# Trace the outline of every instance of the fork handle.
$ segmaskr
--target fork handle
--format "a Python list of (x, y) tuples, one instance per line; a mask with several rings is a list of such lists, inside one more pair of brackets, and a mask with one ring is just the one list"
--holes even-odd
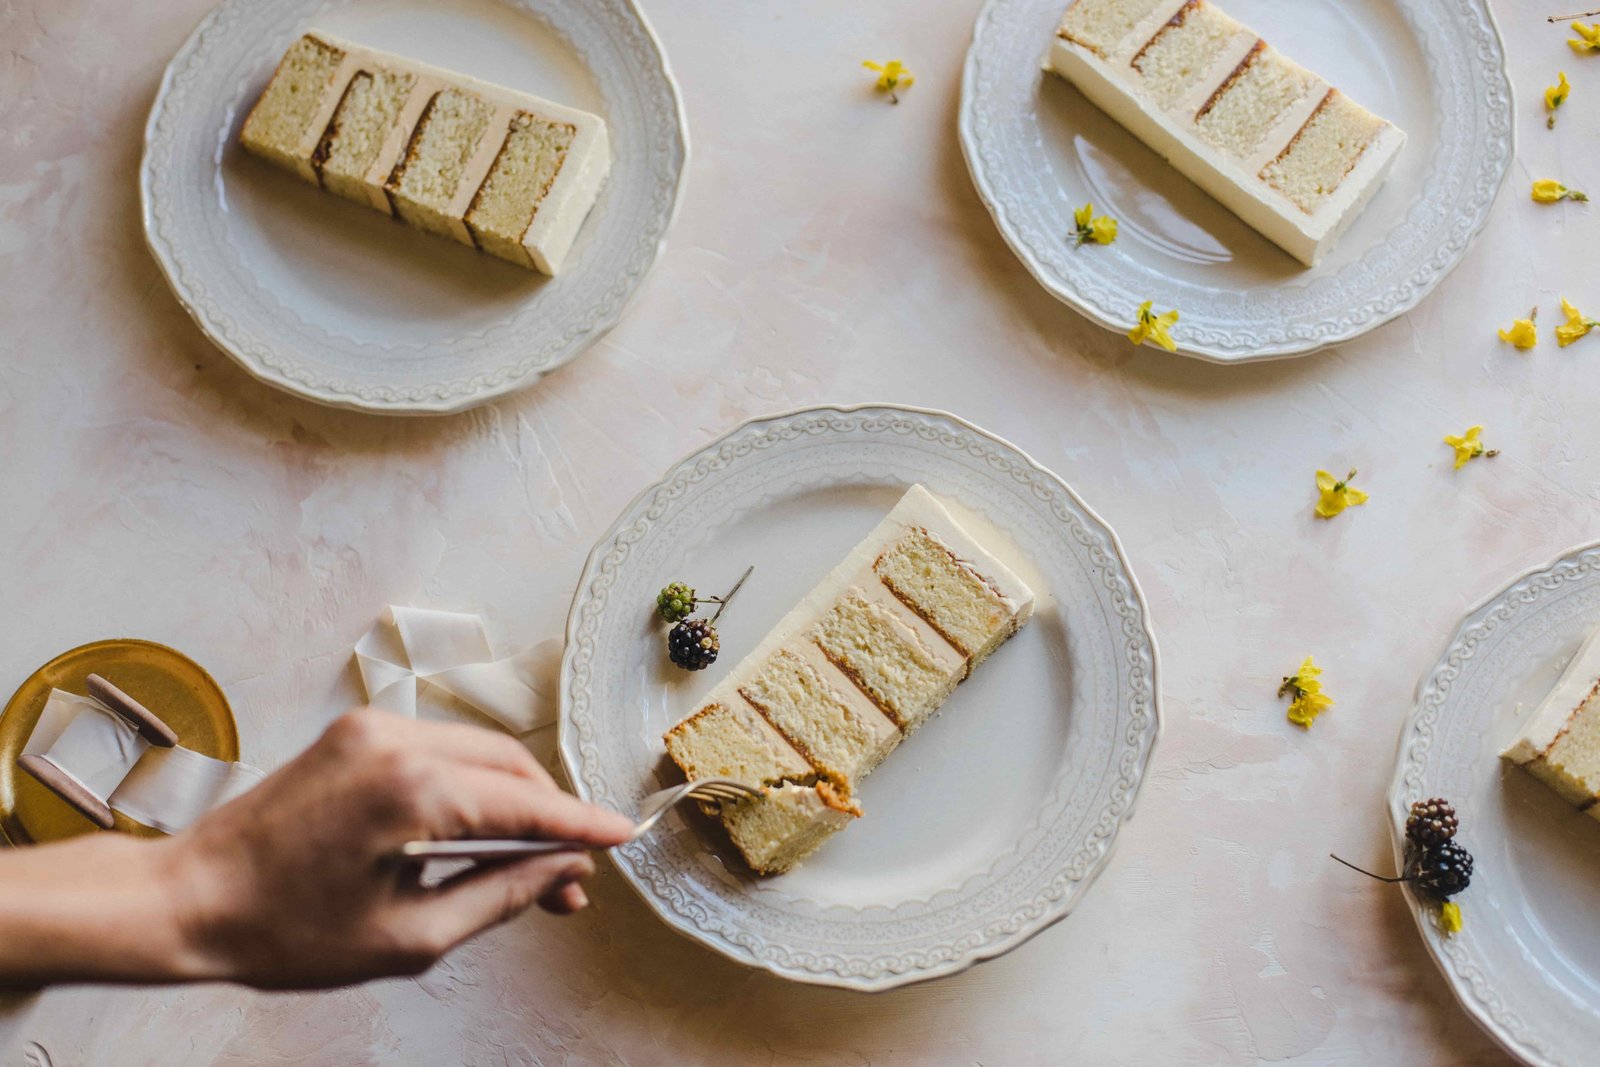
[(400, 855), (408, 860), (453, 859), (491, 860), (525, 857), (568, 852), (589, 851), (591, 846), (580, 842), (566, 841), (498, 839), (465, 840), (413, 841), (401, 846)]

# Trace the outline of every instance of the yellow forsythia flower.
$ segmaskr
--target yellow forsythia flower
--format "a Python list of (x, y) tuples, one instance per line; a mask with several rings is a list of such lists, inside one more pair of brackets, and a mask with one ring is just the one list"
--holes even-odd
[(1545, 88), (1544, 98), (1547, 109), (1550, 113), (1547, 119), (1547, 128), (1553, 129), (1556, 119), (1556, 112), (1559, 107), (1566, 102), (1570, 93), (1570, 85), (1564, 72), (1558, 72), (1558, 84)]
[(1458, 470), (1472, 459), (1481, 456), (1492, 457), (1498, 455), (1498, 450), (1486, 450), (1480, 439), (1483, 427), (1477, 424), (1467, 429), (1464, 435), (1446, 435), (1442, 441), (1455, 450), (1454, 468)]
[(1564, 297), (1560, 300), (1562, 309), (1568, 320), (1564, 325), (1557, 326), (1555, 331), (1559, 347), (1565, 347), (1586, 335), (1593, 329), (1600, 325), (1600, 321), (1586, 318)]
[(1461, 912), (1459, 907), (1454, 901), (1446, 901), (1440, 906), (1436, 918), (1440, 930), (1447, 936), (1452, 936), (1461, 931), (1463, 925)]
[(1286, 695), (1292, 697), (1286, 713), (1289, 721), (1304, 728), (1309, 728), (1313, 721), (1325, 710), (1335, 702), (1324, 693), (1319, 680), (1321, 669), (1315, 665), (1313, 658), (1308, 656), (1295, 674), (1284, 678), (1277, 693), (1280, 698)]
[(1574, 52), (1581, 54), (1587, 53), (1600, 52), (1600, 25), (1591, 26), (1580, 22), (1574, 22), (1571, 29), (1576, 36), (1566, 41)]
[(875, 85), (877, 91), (887, 93), (891, 103), (898, 103), (897, 89), (912, 87), (915, 77), (908, 71), (900, 60), (892, 60), (882, 64), (870, 61), (863, 61), (863, 66), (878, 73)]
[(1533, 182), (1531, 195), (1533, 200), (1540, 203), (1555, 203), (1563, 200), (1588, 201), (1587, 195), (1579, 190), (1570, 189), (1554, 179), (1541, 179)]
[(1170, 310), (1158, 316), (1152, 312), (1152, 301), (1145, 301), (1139, 308), (1136, 315), (1136, 324), (1127, 334), (1130, 341), (1138, 346), (1149, 339), (1168, 351), (1176, 351), (1177, 347), (1170, 334), (1170, 327), (1179, 320), (1178, 310)]
[(1076, 246), (1091, 241), (1102, 245), (1111, 243), (1117, 236), (1117, 219), (1107, 216), (1094, 217), (1092, 203), (1086, 203), (1083, 207), (1074, 211), (1074, 215)]
[(1522, 350), (1532, 349), (1538, 341), (1536, 326), (1537, 310), (1535, 306), (1527, 318), (1515, 320), (1509, 329), (1502, 329), (1497, 332), (1500, 339)]
[(1326, 519), (1336, 516), (1348, 507), (1364, 504), (1370, 498), (1367, 493), (1354, 487), (1349, 484), (1357, 472), (1353, 467), (1341, 481), (1325, 470), (1317, 470), (1315, 479), (1320, 496), (1314, 510), (1318, 516)]

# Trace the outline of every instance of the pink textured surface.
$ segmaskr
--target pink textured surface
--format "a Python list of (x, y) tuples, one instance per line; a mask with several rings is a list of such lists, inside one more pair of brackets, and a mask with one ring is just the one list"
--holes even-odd
[[(511, 644), (556, 636), (583, 554), (624, 503), (673, 459), (740, 419), (800, 403), (881, 399), (951, 409), (1010, 438), (1071, 482), (1121, 534), (1147, 594), (1162, 646), (1168, 733), (1108, 871), (1072, 917), (1007, 957), (951, 979), (874, 998), (790, 985), (725, 963), (666, 931), (609, 871), (593, 887), (594, 908), (569, 922), (530, 915), (460, 951), (426, 977), (317, 996), (265, 996), (229, 988), (53, 991), (0, 1025), (0, 1064), (1033, 1063), (1250, 1062), (1496, 1064), (1504, 1059), (1457, 1008), (1424, 952), (1399, 895), (1336, 870), (1326, 852), (1381, 866), (1388, 852), (1381, 796), (1413, 685), (1463, 610), (1511, 574), (1591, 535), (1600, 426), (1592, 417), (1592, 345), (1519, 354), (1493, 340), (1494, 328), (1565, 291), (1594, 314), (1592, 210), (1528, 204), (1531, 177), (1581, 175), (1597, 163), (1600, 82), (1539, 18), (1501, 2), (1525, 142), (1493, 222), (1461, 268), (1413, 314), (1341, 349), (1288, 363), (1224, 369), (1134, 349), (1040, 292), (1002, 243), (972, 191), (954, 135), (956, 85), (975, 3), (848, 3), (740, 7), (657, 0), (648, 9), (683, 86), (696, 146), (688, 192), (664, 259), (619, 329), (534, 389), (465, 416), (402, 422), (321, 409), (258, 385), (202, 339), (163, 283), (140, 237), (135, 176), (145, 116), (162, 69), (208, 1), (0, 0), (0, 93), (7, 102), (0, 157), (0, 455), (5, 456), (0, 571), (16, 624), (0, 646), (0, 679), (17, 679), (60, 650), (100, 637), (132, 634), (179, 646), (209, 668), (233, 697), (248, 759), (269, 768), (286, 760), (359, 695), (349, 648), (388, 601), (480, 610)], [(1338, 705), (1306, 736), (1283, 721), (1276, 680), (1312, 652)], [(1373, 503), (1326, 525), (1311, 519), (1313, 469), (1360, 467)], [(904, 57), (918, 79), (897, 109), (868, 94), (863, 58)], [(1440, 437), (1477, 421), (1505, 455), (1454, 474)], [(1544, 131), (1537, 92), (1566, 64), (1577, 87), (1556, 134)], [(553, 731), (531, 741), (553, 767)]]

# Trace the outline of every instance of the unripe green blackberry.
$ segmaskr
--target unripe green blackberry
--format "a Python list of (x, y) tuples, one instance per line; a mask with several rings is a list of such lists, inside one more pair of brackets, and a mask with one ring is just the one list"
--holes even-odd
[(696, 610), (697, 604), (695, 589), (682, 582), (673, 582), (662, 588), (657, 597), (657, 609), (660, 616), (664, 621), (675, 623), (688, 618)]

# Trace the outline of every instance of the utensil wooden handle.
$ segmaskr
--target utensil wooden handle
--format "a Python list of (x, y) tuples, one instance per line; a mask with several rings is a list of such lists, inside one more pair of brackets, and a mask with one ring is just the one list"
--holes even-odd
[(179, 736), (164, 722), (140, 703), (98, 674), (89, 674), (85, 683), (88, 694), (120, 716), (154, 747), (165, 748), (175, 747)]
[(17, 762), (20, 768), (102, 829), (109, 830), (114, 827), (114, 815), (106, 803), (49, 761), (38, 755), (22, 755)]

